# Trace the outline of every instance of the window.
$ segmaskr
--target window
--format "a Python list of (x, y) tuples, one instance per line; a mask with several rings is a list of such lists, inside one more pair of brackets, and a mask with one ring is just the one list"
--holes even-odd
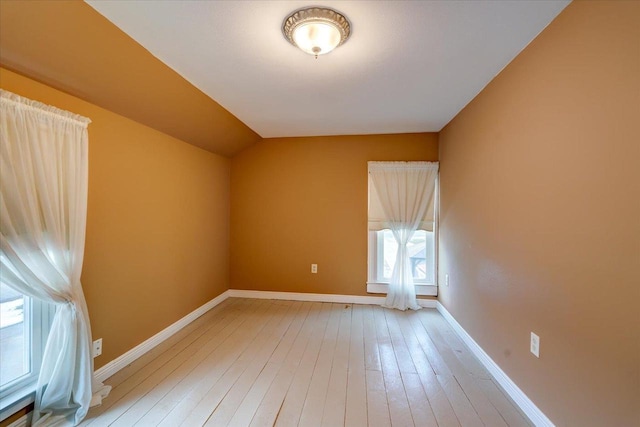
[(48, 304), (30, 298), (14, 290), (0, 281), (0, 409), (3, 415), (10, 415), (11, 411), (10, 407), (18, 400), (22, 400), (28, 393), (27, 389), (34, 386), (38, 376), (43, 352), (54, 308)]
[[(375, 231), (369, 231), (369, 279), (367, 283), (367, 291), (371, 293), (387, 293), (386, 289), (390, 281), (393, 268), (395, 264), (398, 245), (390, 229)], [(436, 295), (435, 240), (433, 231), (417, 230), (408, 244), (410, 263), (417, 295)]]
[[(414, 283), (419, 284), (434, 283), (435, 264), (434, 261), (434, 233), (423, 230), (417, 230), (409, 242), (407, 246)], [(374, 261), (375, 269), (374, 281), (381, 283), (389, 283), (396, 260), (398, 245), (390, 229), (385, 230), (375, 231), (373, 236), (376, 253)]]
[[(387, 294), (391, 280), (398, 249), (398, 244), (389, 227), (387, 214), (384, 210), (380, 197), (373, 184), (370, 172), (369, 178), (368, 259), (368, 269), (367, 292)], [(437, 273), (436, 268), (437, 252), (436, 248), (437, 236), (437, 174), (432, 184), (432, 196), (416, 230), (407, 244), (407, 255), (417, 295), (437, 295)], [(411, 162), (400, 164), (392, 162), (386, 162), (391, 164), (390, 168), (411, 168)], [(369, 167), (376, 163), (386, 163), (384, 162), (370, 162)]]
[[(52, 413), (46, 424), (58, 424), (64, 420), (72, 420), (77, 424), (84, 417), (92, 401), (97, 404), (110, 390), (93, 379), (91, 352), (91, 335), (88, 315), (80, 281), (85, 240), (88, 174), (88, 126), (90, 119), (40, 103), (0, 89), (0, 107), (3, 128), (0, 137), (0, 176), (0, 195), (2, 202), (0, 265), (0, 283), (34, 296), (34, 300), (13, 294), (7, 301), (7, 311), (14, 318), (6, 328), (6, 339), (15, 339), (18, 344), (2, 346), (16, 350), (6, 356), (19, 372), (0, 369), (0, 391), (3, 395), (0, 401), (0, 417), (28, 402), (37, 386), (38, 404), (34, 416)], [(51, 308), (39, 301), (50, 301), (55, 308), (55, 322), (50, 324)], [(51, 340), (53, 350), (43, 343), (48, 335)]]

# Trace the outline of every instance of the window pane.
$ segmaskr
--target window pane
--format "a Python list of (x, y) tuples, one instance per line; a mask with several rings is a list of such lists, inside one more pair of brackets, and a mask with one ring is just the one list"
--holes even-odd
[(383, 255), (384, 259), (383, 276), (386, 280), (390, 280), (391, 278), (396, 259), (398, 247), (397, 243), (395, 239), (391, 230), (382, 230), (379, 234), (382, 234), (383, 240)]
[[(414, 280), (422, 282), (434, 283), (434, 263), (433, 232), (427, 232), (423, 230), (417, 230), (407, 245)], [(382, 255), (383, 259), (383, 263), (382, 274), (385, 281), (389, 281), (391, 278), (397, 255), (398, 246), (391, 230), (386, 229), (379, 232), (378, 237), (379, 241), (382, 241), (383, 247)]]
[(409, 258), (414, 280), (426, 280), (426, 249), (425, 245), (426, 241), (426, 232), (422, 230), (417, 230), (414, 234), (411, 240), (407, 245)]
[(30, 350), (29, 315), (29, 298), (0, 283), (0, 388), (30, 372), (29, 360)]

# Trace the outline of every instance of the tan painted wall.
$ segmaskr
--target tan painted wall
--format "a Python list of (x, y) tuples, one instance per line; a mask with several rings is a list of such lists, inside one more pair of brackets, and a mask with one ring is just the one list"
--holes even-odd
[[(631, 426), (640, 423), (640, 142), (640, 2), (574, 2), (440, 133), (441, 190), (440, 233), (440, 284), (446, 272), (450, 275), (450, 287), (441, 287), (440, 300), (467, 331), (557, 426)], [(529, 353), (529, 335), (532, 330), (542, 338), (540, 360)]]
[(2, 0), (0, 4), (0, 64), (4, 67), (146, 125), (172, 136), (215, 153), (229, 156), (258, 141), (260, 137), (234, 116), (170, 68), (83, 1), (75, 0)]
[(92, 121), (89, 127), (89, 192), (86, 246), (82, 282), (90, 313), (94, 338), (103, 337), (103, 355), (95, 359), (97, 369), (228, 289), (229, 181), (230, 160), (203, 150), (91, 104), (6, 70), (0, 68), (0, 88), (89, 117)]
[[(267, 139), (243, 151), (232, 159), (231, 174), (231, 288), (239, 289), (359, 295), (366, 295), (367, 263), (367, 160), (438, 160), (437, 134), (417, 134)], [(318, 263), (318, 274), (310, 274), (311, 263)]]

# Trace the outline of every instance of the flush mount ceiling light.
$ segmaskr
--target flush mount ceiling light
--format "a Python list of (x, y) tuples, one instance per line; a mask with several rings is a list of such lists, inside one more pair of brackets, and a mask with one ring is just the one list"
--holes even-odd
[(332, 9), (319, 7), (313, 7), (295, 11), (285, 19), (282, 28), (283, 33), (289, 42), (296, 46), (305, 52), (314, 55), (317, 60), (318, 55), (326, 54), (342, 44), (349, 38), (351, 30), (349, 22), (346, 17)]

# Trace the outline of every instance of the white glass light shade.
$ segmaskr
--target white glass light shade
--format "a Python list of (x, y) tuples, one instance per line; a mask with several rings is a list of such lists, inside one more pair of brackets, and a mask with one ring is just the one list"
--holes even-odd
[(295, 11), (284, 20), (282, 30), (285, 37), (288, 41), (305, 52), (316, 56), (328, 53), (345, 42), (349, 38), (351, 31), (350, 24), (346, 17), (332, 9), (313, 7)]
[(307, 53), (315, 55), (320, 55), (328, 53), (340, 44), (341, 38), (341, 33), (335, 26), (324, 22), (310, 22), (298, 26), (293, 33), (293, 38), (297, 46), (302, 50)]

